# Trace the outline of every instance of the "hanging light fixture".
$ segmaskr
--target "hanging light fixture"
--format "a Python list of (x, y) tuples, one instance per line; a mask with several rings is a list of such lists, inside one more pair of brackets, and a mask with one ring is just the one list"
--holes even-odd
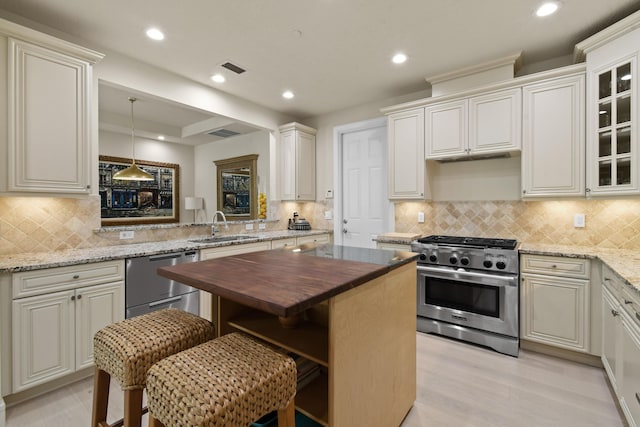
[(132, 164), (127, 168), (117, 172), (113, 175), (113, 179), (135, 181), (153, 181), (154, 177), (150, 174), (140, 169), (135, 163), (135, 138), (134, 134), (135, 132), (134, 123), (133, 104), (137, 99), (133, 97), (128, 98), (131, 104), (131, 132), (132, 154)]

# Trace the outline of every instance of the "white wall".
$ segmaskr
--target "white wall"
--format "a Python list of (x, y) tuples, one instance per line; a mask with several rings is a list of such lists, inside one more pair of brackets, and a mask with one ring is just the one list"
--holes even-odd
[[(175, 163), (180, 165), (179, 187), (180, 209), (180, 222), (192, 222), (193, 212), (184, 210), (184, 197), (194, 195), (194, 147), (185, 145), (159, 141), (137, 137), (135, 144), (135, 156), (138, 161), (143, 160), (156, 162)], [(106, 131), (99, 131), (99, 155), (131, 158), (132, 149), (130, 136)]]
[(217, 209), (217, 172), (213, 161), (252, 154), (258, 154), (257, 169), (257, 178), (258, 192), (264, 192), (269, 199), (270, 181), (275, 179), (275, 171), (271, 171), (270, 164), (270, 131), (259, 131), (253, 133), (238, 136), (194, 147), (194, 162), (195, 180), (194, 195), (205, 199), (205, 205), (206, 215), (202, 212), (198, 218), (200, 222), (211, 222), (213, 214)]

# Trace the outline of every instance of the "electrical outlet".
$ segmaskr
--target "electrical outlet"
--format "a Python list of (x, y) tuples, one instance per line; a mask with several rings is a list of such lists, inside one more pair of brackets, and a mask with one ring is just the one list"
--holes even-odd
[(418, 223), (424, 223), (425, 221), (425, 217), (424, 212), (419, 212), (418, 215)]
[(119, 233), (119, 237), (121, 240), (128, 239), (133, 239), (134, 237), (134, 231), (132, 230), (128, 230), (130, 231), (122, 231)]
[(329, 211), (325, 211), (324, 214), (324, 219), (327, 220), (331, 220), (332, 218), (332, 212), (330, 209)]
[(262, 230), (266, 229), (266, 224), (264, 223), (259, 223), (258, 228)]
[(253, 230), (254, 227), (252, 223), (249, 223), (245, 224), (245, 230)]
[(328, 189), (330, 190), (326, 190), (325, 197), (327, 199), (332, 199), (333, 197), (333, 195), (332, 190)]
[(584, 228), (585, 226), (585, 214), (583, 213), (576, 213), (578, 214), (574, 214), (574, 227), (579, 228)]

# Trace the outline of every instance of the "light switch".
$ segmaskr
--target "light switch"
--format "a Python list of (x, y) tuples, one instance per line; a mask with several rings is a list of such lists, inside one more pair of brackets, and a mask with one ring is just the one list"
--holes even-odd
[(327, 220), (331, 220), (332, 218), (332, 211), (330, 210), (328, 211), (324, 211), (324, 219)]
[(248, 223), (246, 224), (245, 225), (245, 230), (253, 230), (253, 228), (254, 228), (252, 223)]
[(128, 239), (133, 239), (134, 237), (134, 231), (132, 230), (128, 230), (130, 231), (120, 231), (119, 236), (119, 237), (121, 240)]
[(425, 221), (425, 217), (424, 212), (419, 212), (418, 215), (418, 223), (424, 223)]
[(581, 213), (576, 213), (578, 214), (574, 214), (574, 227), (579, 228), (584, 228), (585, 226), (585, 214)]
[(262, 230), (266, 229), (266, 224), (264, 223), (259, 223), (258, 228)]

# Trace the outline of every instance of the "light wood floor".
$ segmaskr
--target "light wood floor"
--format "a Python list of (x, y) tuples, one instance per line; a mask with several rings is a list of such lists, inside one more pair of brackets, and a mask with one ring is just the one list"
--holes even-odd
[[(613, 427), (626, 426), (617, 410), (603, 370), (527, 351), (521, 351), (518, 359), (486, 349), (440, 337), (417, 333), (417, 399), (401, 427), (461, 427), (465, 426), (482, 427), (552, 427)], [(92, 389), (92, 379), (87, 379), (7, 409), (7, 427), (34, 427), (45, 426), (86, 427), (90, 421)], [(118, 417), (122, 410), (122, 395), (118, 387), (112, 382), (110, 397), (110, 423)], [(148, 422), (144, 416), (143, 427)]]

